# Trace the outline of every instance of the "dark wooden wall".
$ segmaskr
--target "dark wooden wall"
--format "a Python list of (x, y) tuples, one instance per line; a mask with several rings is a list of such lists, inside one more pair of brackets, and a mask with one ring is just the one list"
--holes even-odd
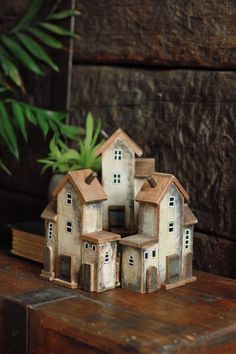
[[(190, 193), (192, 207), (199, 220), (198, 231), (195, 237), (195, 267), (217, 273), (236, 277), (236, 178), (236, 144), (235, 140), (236, 126), (235, 120), (236, 92), (236, 6), (234, 0), (221, 1), (217, 0), (181, 0), (177, 1), (167, 0), (131, 0), (79, 0), (76, 5), (83, 14), (76, 19), (76, 30), (81, 36), (81, 40), (75, 44), (71, 104), (74, 111), (70, 121), (82, 123), (88, 111), (92, 111), (96, 117), (101, 117), (106, 132), (111, 133), (120, 125), (143, 148), (147, 157), (155, 156), (157, 171), (174, 173)], [(30, 149), (23, 146), (24, 155), (19, 165), (12, 161), (14, 176), (9, 178), (0, 173), (1, 220), (29, 218), (36, 217), (44, 206), (46, 198), (46, 187), (49, 176), (40, 176), (40, 170), (34, 159), (43, 156), (47, 151), (47, 147), (40, 135), (35, 132)], [(0, 12), (17, 16), (22, 12), (27, 0), (10, 2), (3, 1), (0, 6)], [(53, 90), (50, 80), (45, 83), (47, 90), (40, 88), (35, 95), (39, 101), (50, 104)]]

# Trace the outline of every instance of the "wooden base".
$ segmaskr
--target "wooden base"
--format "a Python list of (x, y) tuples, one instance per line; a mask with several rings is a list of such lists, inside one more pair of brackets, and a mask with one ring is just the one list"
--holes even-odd
[(71, 283), (58, 278), (54, 278), (56, 279), (53, 279), (53, 283), (54, 283), (61, 286), (71, 289), (75, 289), (78, 288), (78, 284), (74, 283)]
[(162, 287), (163, 288), (166, 290), (175, 288), (189, 283), (193, 282), (197, 280), (197, 277), (195, 276), (190, 277), (192, 278), (182, 279), (174, 283), (166, 284), (168, 283), (163, 284)]
[(55, 277), (55, 273), (53, 272), (48, 272), (44, 270), (41, 270), (41, 274), (39, 275), (41, 279), (48, 280), (48, 281), (52, 281)]

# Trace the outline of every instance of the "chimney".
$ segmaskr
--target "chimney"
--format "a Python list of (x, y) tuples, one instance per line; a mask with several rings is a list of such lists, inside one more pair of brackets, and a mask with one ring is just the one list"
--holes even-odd
[(100, 133), (100, 134), (102, 137), (103, 138), (107, 140), (109, 137), (107, 133), (106, 134), (105, 130), (102, 129)]
[(157, 182), (155, 181), (153, 177), (149, 176), (145, 179), (147, 179), (147, 181), (149, 184), (151, 188), (155, 188), (157, 186)]
[(86, 184), (90, 185), (97, 176), (97, 173), (94, 171), (92, 171), (85, 179)]

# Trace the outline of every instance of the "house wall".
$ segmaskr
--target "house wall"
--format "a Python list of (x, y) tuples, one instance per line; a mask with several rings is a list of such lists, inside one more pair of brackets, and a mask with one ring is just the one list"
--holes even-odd
[[(45, 247), (50, 247), (52, 251), (52, 259), (50, 260), (48, 259), (48, 255), (45, 250), (44, 256), (44, 269), (46, 270), (45, 268), (48, 268), (49, 263), (51, 263), (52, 261), (53, 267), (53, 271), (55, 272), (56, 265), (55, 262), (57, 255), (57, 223), (55, 222), (50, 221), (46, 220), (45, 223)], [(53, 227), (52, 237), (50, 238), (49, 239), (48, 231), (49, 227), (49, 223), (52, 223)]]
[[(188, 273), (188, 270), (191, 274), (192, 272), (192, 263), (190, 267), (191, 269), (189, 270), (186, 269), (186, 256), (191, 253), (192, 255), (193, 253), (193, 238), (194, 226), (192, 225), (188, 226), (184, 226), (183, 229), (182, 247), (182, 256), (183, 254), (182, 261), (182, 273), (184, 277), (187, 271)], [(187, 249), (185, 246), (185, 236), (184, 238), (185, 230), (188, 229), (190, 230), (189, 245), (189, 246)]]
[(140, 202), (139, 212), (138, 223), (138, 227), (139, 233), (144, 235), (146, 236), (150, 236), (158, 238), (158, 220), (157, 207), (152, 205), (141, 203)]
[[(143, 248), (141, 252), (142, 254), (142, 262), (143, 266), (142, 270), (143, 274), (142, 289), (145, 293), (146, 287), (146, 275), (147, 269), (151, 266), (155, 266), (157, 269), (157, 273), (158, 271), (158, 244), (154, 244), (154, 245), (147, 247)], [(147, 252), (148, 252), (148, 259), (145, 259), (144, 257), (144, 253)], [(152, 257), (152, 251), (156, 251), (156, 257)], [(159, 276), (158, 277), (159, 279)]]
[(95, 203), (89, 204), (85, 204), (83, 208), (82, 223), (82, 234), (85, 234), (102, 230), (102, 202), (97, 202)]
[[(182, 228), (183, 222), (183, 205), (184, 201), (182, 195), (174, 184), (171, 185), (163, 199), (160, 204), (160, 208), (159, 241), (159, 267), (160, 282), (163, 283), (165, 282), (166, 274), (166, 256), (177, 254), (182, 256), (182, 236), (183, 232)], [(174, 207), (169, 207), (168, 203), (170, 195), (175, 197), (175, 203)], [(174, 231), (169, 234), (168, 227), (168, 223), (174, 221)]]
[[(134, 180), (134, 197), (135, 199), (137, 195), (143, 185), (143, 184), (146, 179), (147, 178), (137, 178), (137, 176)], [(139, 208), (139, 203), (135, 201), (134, 204), (135, 221), (135, 224), (138, 225), (138, 214)], [(137, 230), (138, 228), (138, 226), (137, 225)]]
[[(110, 289), (115, 288), (116, 284), (116, 269), (117, 247), (117, 241), (111, 241), (113, 242), (108, 242), (101, 244), (98, 245), (98, 275), (95, 279), (95, 291), (99, 291), (98, 292)], [(109, 262), (105, 264), (105, 255), (107, 251), (109, 254)]]
[[(57, 212), (58, 216), (58, 256), (63, 254), (73, 256), (75, 256), (77, 260), (76, 263), (76, 270), (78, 271), (79, 267), (81, 264), (81, 243), (80, 239), (81, 229), (81, 206), (80, 201), (74, 188), (69, 180), (58, 194)], [(66, 202), (67, 193), (72, 193), (73, 197), (72, 205), (68, 205)], [(66, 230), (66, 222), (71, 220), (72, 224), (72, 233), (68, 233)]]
[[(143, 290), (143, 274), (142, 270), (143, 268), (142, 259), (142, 255), (141, 257), (142, 250), (138, 248), (134, 248), (129, 246), (122, 245), (122, 257), (121, 278), (121, 287), (129, 289), (138, 292), (142, 292)], [(134, 265), (132, 266), (129, 265), (129, 256), (133, 256), (134, 260)]]
[[(94, 265), (94, 270), (93, 268), (94, 274), (94, 285), (97, 284), (98, 270), (98, 245), (91, 242), (85, 241), (83, 241), (82, 244), (82, 264), (86, 263), (89, 264), (89, 263)], [(85, 243), (87, 243), (89, 244), (89, 248), (86, 249), (85, 247)], [(92, 249), (92, 245), (96, 245), (96, 250), (94, 250)]]
[[(106, 231), (109, 228), (108, 211), (109, 206), (125, 206), (125, 216), (126, 228), (133, 227), (134, 219), (134, 174), (135, 166), (134, 151), (133, 153), (125, 143), (118, 138), (113, 143), (103, 154), (102, 159), (102, 182), (106, 195), (107, 193), (108, 200), (104, 201), (103, 208), (104, 206), (103, 219), (103, 227)], [(123, 152), (123, 158), (120, 160), (114, 160), (114, 149), (121, 149)], [(113, 184), (113, 173), (121, 173), (121, 184)]]

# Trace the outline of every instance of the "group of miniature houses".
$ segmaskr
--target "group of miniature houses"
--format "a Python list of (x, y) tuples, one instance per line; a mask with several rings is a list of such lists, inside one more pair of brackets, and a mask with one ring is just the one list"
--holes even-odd
[(137, 292), (152, 292), (162, 287), (167, 289), (188, 283), (196, 279), (192, 275), (193, 227), (197, 220), (187, 204), (189, 197), (186, 191), (173, 175), (155, 172), (155, 160), (150, 158), (140, 158), (142, 150), (123, 130), (119, 129), (97, 150), (97, 154), (102, 156), (102, 185), (98, 180), (95, 173), (89, 169), (69, 172), (58, 185), (53, 193), (53, 198), (42, 214), (46, 230), (45, 245), (44, 268), (41, 272), (41, 277), (63, 286), (71, 288), (80, 287), (85, 290), (99, 292), (119, 286)]

